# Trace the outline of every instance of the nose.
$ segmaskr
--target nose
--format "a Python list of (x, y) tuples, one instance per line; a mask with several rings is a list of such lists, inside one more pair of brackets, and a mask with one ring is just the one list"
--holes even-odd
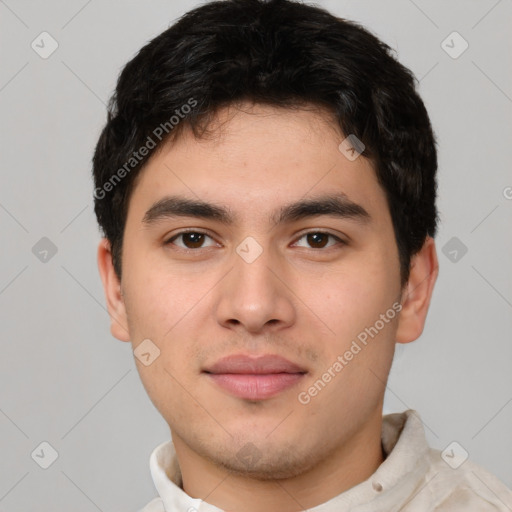
[(216, 288), (216, 311), (218, 322), (225, 327), (255, 333), (260, 333), (267, 330), (277, 331), (289, 326), (295, 321), (296, 309), (293, 300), (294, 296), (289, 276), (284, 267), (285, 262), (269, 250), (265, 250), (253, 261), (247, 260), (235, 253), (233, 259), (233, 267)]

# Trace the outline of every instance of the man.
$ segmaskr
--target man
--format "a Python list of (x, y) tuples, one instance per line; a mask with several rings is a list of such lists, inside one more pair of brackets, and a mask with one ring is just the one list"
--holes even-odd
[(156, 447), (150, 458), (151, 473), (159, 494), (143, 511), (349, 511), (510, 510), (512, 494), (497, 478), (468, 460), (453, 469), (426, 443), (422, 423), (416, 410), (382, 417), (384, 393), (396, 343), (410, 343), (422, 333), (438, 271), (434, 238), (437, 228), (435, 139), (425, 107), (415, 90), (413, 75), (393, 58), (388, 47), (363, 28), (320, 9), (286, 0), (236, 0), (208, 3), (192, 11), (145, 46), (122, 70), (94, 156), (95, 212), (105, 236), (99, 246), (98, 261), (115, 338), (132, 343), (143, 386), (169, 426), (172, 439)]

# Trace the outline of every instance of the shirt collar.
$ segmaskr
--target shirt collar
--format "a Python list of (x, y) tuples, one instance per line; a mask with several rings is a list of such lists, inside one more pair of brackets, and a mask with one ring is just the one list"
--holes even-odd
[[(386, 458), (370, 478), (360, 483), (328, 501), (309, 510), (315, 512), (349, 511), (352, 507), (382, 501), (394, 500), (409, 493), (403, 488), (408, 486), (412, 490), (415, 484), (427, 470), (428, 464), (426, 455), (429, 449), (426, 441), (424, 429), (418, 413), (411, 409), (401, 413), (394, 413), (383, 416), (381, 437), (382, 447)], [(150, 469), (153, 481), (166, 510), (186, 511), (195, 509), (199, 512), (222, 512), (222, 510), (198, 498), (192, 498), (183, 491), (181, 474), (172, 440), (168, 440), (155, 448), (150, 457)]]

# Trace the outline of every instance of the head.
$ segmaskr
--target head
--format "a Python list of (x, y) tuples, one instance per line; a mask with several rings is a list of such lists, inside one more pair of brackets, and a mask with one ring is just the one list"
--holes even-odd
[[(224, 467), (260, 478), (290, 477), (355, 439), (380, 412), (396, 342), (407, 343), (421, 335), (437, 273), (437, 262), (433, 238), (437, 230), (435, 137), (424, 105), (416, 91), (414, 76), (393, 57), (391, 49), (364, 28), (315, 7), (286, 0), (233, 0), (208, 3), (184, 15), (178, 22), (144, 46), (122, 70), (93, 159), (95, 211), (104, 236), (99, 248), (98, 260), (112, 322), (112, 334), (136, 348), (146, 339), (157, 356), (148, 366), (135, 359), (147, 393), (170, 426), (173, 436), (195, 453)], [(239, 398), (213, 382), (208, 371), (221, 357), (240, 353), (252, 355), (275, 354), (290, 360), (303, 370), (295, 383), (269, 398)], [(236, 453), (251, 442), (261, 456), (249, 466)]]

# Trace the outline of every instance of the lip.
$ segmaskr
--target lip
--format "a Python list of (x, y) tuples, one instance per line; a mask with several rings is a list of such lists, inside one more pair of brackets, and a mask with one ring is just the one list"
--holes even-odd
[(220, 387), (237, 397), (252, 400), (261, 400), (273, 397), (287, 389), (294, 386), (302, 380), (307, 370), (280, 356), (268, 354), (256, 357), (241, 354), (224, 357), (203, 371), (214, 382)]

